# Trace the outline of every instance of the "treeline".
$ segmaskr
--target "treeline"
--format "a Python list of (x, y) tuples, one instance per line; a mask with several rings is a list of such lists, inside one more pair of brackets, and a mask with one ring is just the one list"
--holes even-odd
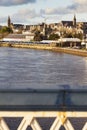
[(2, 38), (9, 34), (9, 33), (13, 33), (12, 29), (10, 27), (4, 26), (0, 29), (0, 37)]
[(50, 40), (57, 40), (62, 37), (63, 38), (78, 38), (82, 40), (83, 38), (83, 34), (81, 32), (77, 33), (73, 31), (74, 32), (64, 32), (60, 35), (53, 33), (51, 33), (48, 37), (47, 35), (45, 36), (41, 33), (39, 32), (41, 31), (36, 31), (35, 33), (34, 40), (36, 41), (40, 41), (45, 39)]

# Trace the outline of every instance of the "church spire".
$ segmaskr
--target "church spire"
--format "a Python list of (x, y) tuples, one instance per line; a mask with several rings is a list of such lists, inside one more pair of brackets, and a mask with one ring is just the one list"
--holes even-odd
[(7, 20), (8, 24), (7, 22), (9, 28), (11, 24), (11, 20), (9, 15), (8, 17), (8, 22)]
[(76, 27), (76, 15), (74, 14), (73, 22), (73, 26)]

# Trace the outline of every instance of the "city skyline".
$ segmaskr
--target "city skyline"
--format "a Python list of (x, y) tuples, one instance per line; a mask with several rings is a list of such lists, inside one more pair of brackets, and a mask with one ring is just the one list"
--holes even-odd
[(7, 24), (7, 20), (8, 16), (10, 16), (13, 23), (30, 24), (36, 24), (40, 23), (45, 22), (49, 23), (58, 22), (62, 20), (71, 20), (73, 19), (73, 15), (76, 14), (77, 18), (77, 21), (82, 21), (87, 22), (87, 13), (86, 15), (87, 10), (86, 5), (87, 7), (87, 1), (85, 0), (81, 1), (83, 0), (60, 0), (62, 1), (54, 0), (10, 0), (1, 0), (0, 5), (0, 10), (1, 8), (0, 15), (0, 25), (5, 25)]

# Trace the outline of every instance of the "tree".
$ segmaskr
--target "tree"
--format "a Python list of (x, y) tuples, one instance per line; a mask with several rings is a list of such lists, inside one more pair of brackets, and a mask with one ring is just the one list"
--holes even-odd
[(53, 34), (55, 33), (51, 34), (50, 33), (49, 40), (58, 40), (59, 39), (59, 35), (57, 34)]
[(34, 39), (35, 41), (39, 41), (43, 40), (43, 35), (39, 32), (41, 31), (36, 31), (35, 34)]
[(6, 26), (4, 26), (0, 31), (0, 33), (12, 33), (13, 32), (11, 28)]
[(1, 28), (3, 29), (0, 30), (1, 39), (2, 38), (6, 36), (10, 33), (13, 33), (12, 29), (9, 27), (5, 26)]
[(77, 33), (73, 33), (73, 37), (76, 38), (78, 38), (82, 40), (83, 36), (83, 33), (81, 32)]

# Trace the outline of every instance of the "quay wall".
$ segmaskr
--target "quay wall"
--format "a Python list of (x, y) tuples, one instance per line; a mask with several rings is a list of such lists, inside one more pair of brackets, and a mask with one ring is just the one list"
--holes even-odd
[(22, 43), (16, 43), (2, 42), (4, 43), (0, 43), (0, 47), (8, 47), (21, 48), (25, 48), (29, 49), (27, 48), (31, 49), (35, 49), (46, 50), (50, 50), (51, 51), (65, 53), (75, 55), (87, 57), (87, 51), (86, 50), (76, 49), (68, 48), (58, 47), (54, 44), (40, 44), (32, 43), (28, 44)]
[(70, 54), (74, 55), (87, 57), (87, 51), (85, 50), (76, 49), (68, 48), (64, 48), (56, 47), (52, 49), (54, 51), (64, 53)]

